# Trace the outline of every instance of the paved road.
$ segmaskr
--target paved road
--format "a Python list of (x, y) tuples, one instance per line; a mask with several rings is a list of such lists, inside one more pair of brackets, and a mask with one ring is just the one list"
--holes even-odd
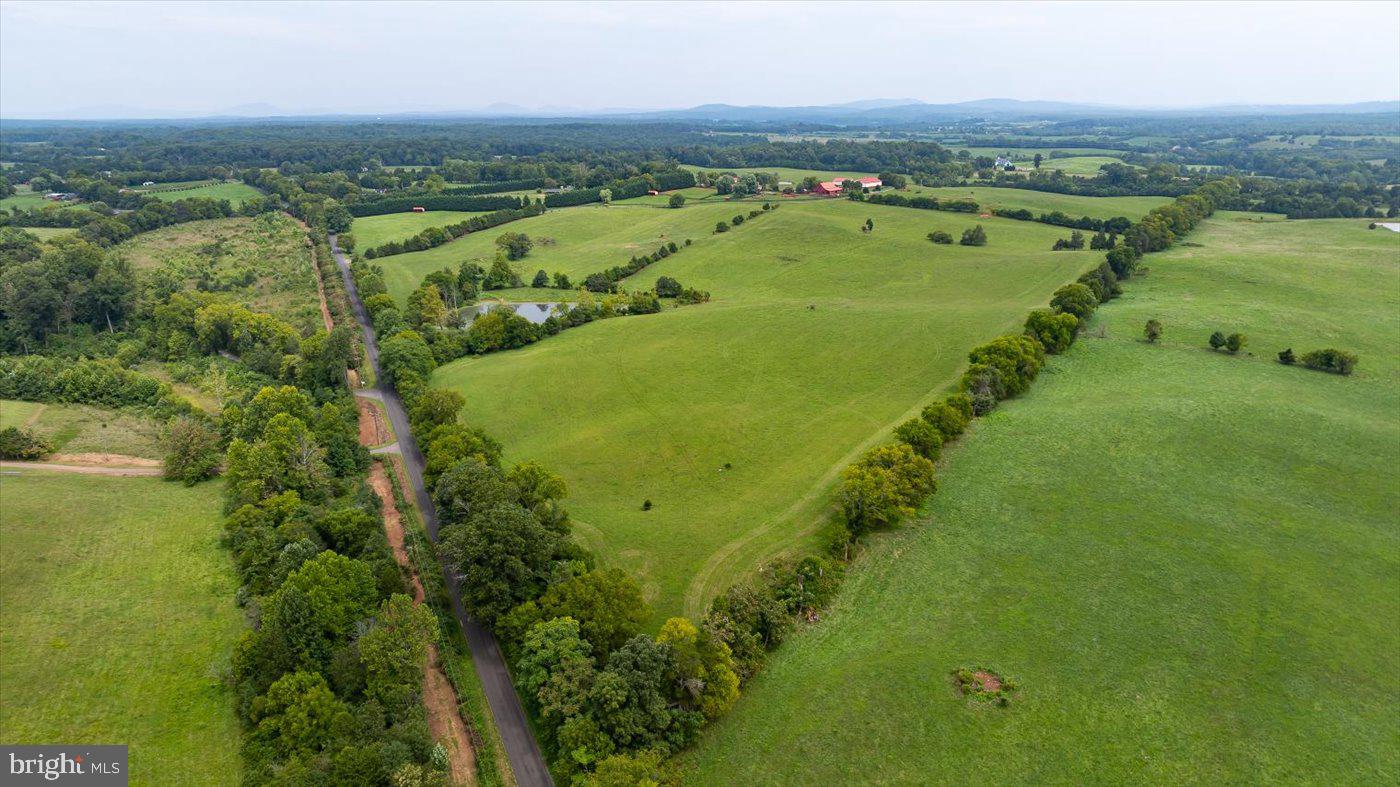
[[(458, 577), (452, 572), (444, 573), (456, 616), (465, 634), (474, 664), (502, 739), (512, 771), (520, 787), (553, 787), (552, 779), (526, 718), (498, 644), (491, 632), (468, 617), (461, 602)], [(395, 433), (406, 471), (429, 535), (436, 542), (438, 535), (438, 522), (432, 502), (423, 482), (423, 456), (410, 430), (406, 412), (397, 392), (383, 383), (376, 337), (351, 275), (348, 261), (339, 249), (336, 237), (333, 233), (328, 240), (341, 273), (355, 317), (362, 327), (367, 352), (378, 382), (374, 392), (383, 403)]]

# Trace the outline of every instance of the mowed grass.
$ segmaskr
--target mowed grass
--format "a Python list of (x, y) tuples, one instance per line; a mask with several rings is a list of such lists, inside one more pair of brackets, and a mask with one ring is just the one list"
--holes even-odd
[[(928, 187), (912, 185), (903, 191), (895, 192), (909, 196), (931, 196), (941, 198), (969, 198), (978, 202), (985, 213), (993, 208), (1030, 210), (1037, 215), (1058, 210), (1073, 217), (1089, 216), (1101, 220), (1123, 215), (1135, 221), (1154, 208), (1171, 202), (1171, 198), (1154, 196), (1110, 197), (1091, 197), (1059, 194), (1014, 188), (962, 186), (944, 187)], [(1060, 228), (1066, 235), (1069, 229)]]
[(0, 428), (16, 427), (30, 430), (49, 441), (55, 453), (111, 453), (159, 460), (164, 454), (160, 444), (161, 423), (137, 414), (84, 405), (46, 404), (14, 400), (0, 400)]
[(73, 228), (59, 227), (23, 227), (22, 230), (35, 236), (42, 240), (47, 240), (66, 235), (75, 234), (77, 230)]
[(26, 470), (0, 479), (0, 686), (0, 739), (17, 744), (61, 743), (128, 744), (132, 784), (238, 784), (240, 770), (238, 726), (224, 676), (243, 621), (232, 599), (236, 583), (227, 553), (219, 547), (220, 487), (210, 482), (190, 489), (158, 479), (87, 476)]
[(421, 213), (407, 212), (355, 218), (351, 229), (355, 239), (357, 249), (363, 250), (394, 241), (403, 241), (431, 227), (443, 227), (460, 222), (483, 213), (462, 211), (426, 211)]
[[(917, 523), (878, 539), (854, 567), (832, 609), (781, 649), (727, 718), (711, 728), (689, 760), (694, 784), (985, 783), (1222, 784), (1241, 783), (1394, 784), (1400, 777), (1400, 627), (1400, 535), (1397, 531), (1400, 387), (1400, 236), (1369, 232), (1357, 221), (1257, 222), (1226, 213), (1197, 229), (1188, 246), (1147, 257), (1150, 274), (1129, 284), (1124, 297), (1101, 310), (1092, 333), (1047, 368), (1030, 394), (981, 421), (940, 467), (940, 489)], [(948, 671), (981, 664), (1016, 678), (1022, 687), (1009, 708), (970, 705), (955, 695)], [(1363, 359), (1355, 376), (1343, 378), (1274, 363), (1275, 351), (1346, 347)], [(1205, 338), (1216, 328), (1248, 333), (1253, 355), (1234, 357), (1205, 350)], [(1162, 345), (1140, 342), (1142, 325), (1154, 317), (1166, 326)]]
[[(170, 226), (141, 234), (117, 246), (117, 252), (127, 258), (139, 275), (151, 276), (160, 268), (170, 272), (194, 289), (203, 277), (211, 280), (214, 291), (232, 301), (279, 317), (306, 333), (322, 327), (310, 245), (304, 228), (290, 217), (276, 213), (257, 216), (205, 220)], [(251, 282), (243, 285), (244, 274), (251, 272)]]
[[(391, 295), (402, 304), (428, 273), (446, 267), (455, 271), (462, 262), (473, 262), (489, 268), (498, 250), (494, 239), (506, 232), (524, 232), (534, 240), (535, 247), (526, 258), (511, 263), (527, 285), (540, 268), (548, 273), (563, 272), (579, 285), (587, 274), (626, 264), (631, 257), (653, 253), (660, 246), (673, 241), (680, 247), (688, 237), (698, 242), (714, 233), (715, 223), (759, 207), (753, 204), (693, 204), (680, 209), (618, 203), (612, 206), (588, 205), (550, 210), (543, 214), (465, 236), (429, 250), (380, 258), (373, 261), (383, 268), (385, 281)], [(357, 234), (357, 245), (364, 247)]]
[[(1029, 309), (1045, 303), (1053, 289), (1095, 264), (1099, 254), (1049, 252), (1059, 230), (1038, 223), (980, 219), (991, 239), (987, 247), (935, 246), (924, 237), (937, 228), (957, 235), (980, 220), (965, 215), (829, 200), (793, 202), (722, 235), (701, 237), (694, 246), (628, 280), (628, 287), (651, 286), (661, 274), (713, 293), (712, 303), (593, 323), (520, 350), (457, 361), (438, 370), (433, 382), (466, 395), (465, 419), (501, 439), (511, 459), (535, 458), (563, 475), (572, 490), (568, 503), (583, 538), (609, 564), (623, 566), (640, 578), (658, 618), (683, 612), (697, 616), (711, 597), (776, 554), (809, 545), (824, 516), (840, 470), (959, 375), (969, 347), (1019, 325)], [(868, 217), (876, 224), (869, 236), (859, 229)]]
[(193, 188), (175, 188), (173, 184), (164, 184), (160, 187), (140, 190), (163, 201), (170, 202), (197, 197), (228, 201), (236, 208), (248, 200), (263, 196), (262, 192), (256, 188), (244, 183), (235, 181), (233, 182), (211, 183)]

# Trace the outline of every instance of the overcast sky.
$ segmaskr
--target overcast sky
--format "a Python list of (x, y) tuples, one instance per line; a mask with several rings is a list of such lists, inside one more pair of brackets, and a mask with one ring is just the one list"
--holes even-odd
[(0, 117), (191, 116), (257, 105), (283, 113), (440, 111), (478, 108), (501, 102), (531, 107), (668, 108), (706, 103), (804, 105), (893, 97), (940, 103), (993, 97), (1164, 106), (1194, 106), (1227, 103), (1333, 103), (1400, 99), (1400, 2), (1356, 3), (848, 3), (232, 3), (83, 3), (0, 0)]

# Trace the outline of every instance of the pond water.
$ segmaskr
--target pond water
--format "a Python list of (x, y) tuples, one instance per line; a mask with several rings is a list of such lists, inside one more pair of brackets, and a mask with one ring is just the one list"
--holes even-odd
[(472, 315), (472, 319), (481, 314), (485, 314), (495, 308), (512, 308), (517, 315), (522, 317), (534, 324), (542, 324), (549, 315), (560, 313), (559, 304), (555, 303), (521, 303), (505, 304), (493, 302), (476, 304), (475, 311)]

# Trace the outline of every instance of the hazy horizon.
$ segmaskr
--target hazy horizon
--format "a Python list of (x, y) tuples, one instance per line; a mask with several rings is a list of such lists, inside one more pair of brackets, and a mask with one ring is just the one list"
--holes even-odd
[(994, 98), (1184, 109), (1231, 105), (1318, 105), (1400, 100), (1400, 3), (1195, 4), (1125, 3), (335, 3), (73, 3), (0, 1), (0, 115), (8, 119), (190, 118), (217, 115), (463, 113), (505, 103), (541, 113), (676, 109), (705, 104), (812, 106), (882, 98), (906, 98), (935, 104)]

